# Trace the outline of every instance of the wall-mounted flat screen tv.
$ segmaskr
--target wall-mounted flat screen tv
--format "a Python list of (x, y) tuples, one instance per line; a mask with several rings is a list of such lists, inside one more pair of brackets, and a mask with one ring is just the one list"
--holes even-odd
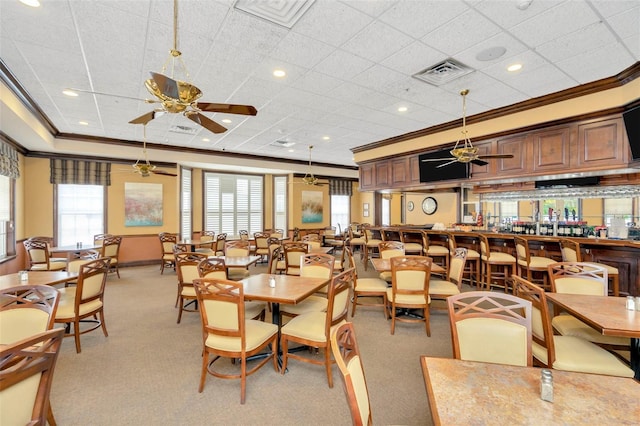
[[(449, 163), (451, 155), (448, 149), (432, 152), (419, 155), (420, 182), (424, 183), (448, 180), (457, 179), (465, 179), (469, 177), (469, 165), (464, 163), (454, 162), (441, 167), (437, 166)], [(421, 161), (425, 159), (442, 159), (438, 161)]]
[(625, 126), (633, 160), (640, 160), (640, 106), (636, 107), (623, 113), (623, 118)]

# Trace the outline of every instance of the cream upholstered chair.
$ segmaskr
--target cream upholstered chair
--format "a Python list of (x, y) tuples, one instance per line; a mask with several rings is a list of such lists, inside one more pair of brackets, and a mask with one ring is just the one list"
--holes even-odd
[(542, 279), (539, 281), (545, 290), (549, 288), (547, 270), (548, 265), (556, 262), (556, 260), (550, 258), (539, 256), (532, 256), (530, 252), (529, 241), (523, 237), (514, 236), (514, 241), (516, 248), (517, 268), (519, 276), (524, 277), (529, 281), (534, 282), (534, 272), (538, 272), (542, 275)]
[(466, 261), (467, 249), (463, 247), (460, 247), (455, 250), (450, 260), (449, 271), (448, 276), (446, 280), (441, 278), (433, 277), (430, 278), (429, 287), (429, 294), (432, 299), (446, 300), (448, 296), (459, 294), (461, 291), (462, 280)]
[(245, 240), (248, 241), (249, 239), (249, 235), (248, 230), (239, 230), (239, 235), (241, 240)]
[(450, 296), (447, 300), (453, 347), (454, 358), (463, 360), (495, 363), (520, 366), (532, 366), (532, 305), (530, 301), (524, 300), (512, 295), (493, 292), (472, 291)]
[(183, 311), (190, 312), (197, 312), (197, 298), (193, 284), (193, 280), (199, 278), (199, 271), (198, 267), (201, 261), (205, 260), (209, 257), (204, 253), (186, 252), (184, 253), (176, 253), (175, 258), (178, 280), (176, 305), (179, 309), (177, 323), (180, 323)]
[(404, 230), (402, 229), (399, 231), (400, 239), (404, 246), (405, 253), (409, 255), (426, 255), (424, 247), (425, 247), (425, 239), (426, 235), (423, 231), (419, 230)]
[[(345, 269), (354, 268), (354, 280), (351, 316), (355, 315), (356, 305), (367, 306), (373, 306), (382, 307), (384, 315), (388, 320), (387, 305), (387, 291), (389, 284), (384, 280), (378, 277), (364, 278), (358, 277), (353, 255), (349, 248), (345, 245)], [(381, 299), (381, 303), (369, 302), (362, 303), (357, 300), (360, 298), (366, 298), (368, 301), (372, 298)]]
[[(101, 327), (105, 337), (108, 337), (104, 316), (104, 294), (107, 275), (109, 270), (110, 258), (103, 257), (81, 265), (76, 287), (60, 288), (61, 297), (55, 316), (55, 323), (73, 324), (73, 332), (66, 333), (64, 337), (74, 335), (77, 354), (81, 352), (80, 335), (87, 333)], [(80, 323), (92, 323), (91, 327), (80, 331)], [(92, 317), (94, 319), (86, 319)]]
[[(480, 288), (482, 279), (481, 274), (481, 255), (477, 250), (467, 247), (465, 270), (463, 274), (467, 272), (469, 279), (469, 285), (474, 286), (474, 276), (476, 288)], [(449, 255), (450, 257), (450, 262), (458, 247), (455, 234), (450, 233), (448, 237), (448, 242), (450, 251)]]
[[(273, 360), (274, 370), (278, 372), (278, 365), (275, 355), (278, 351), (278, 325), (250, 319), (246, 319), (243, 284), (238, 282), (214, 278), (199, 278), (194, 281), (194, 286), (200, 306), (200, 313), (202, 324), (202, 340), (203, 344), (201, 377), (198, 392), (203, 391), (207, 374), (226, 379), (241, 379), (241, 404), (245, 403), (246, 389), (246, 377), (252, 374), (269, 361)], [(226, 367), (217, 370), (215, 363), (223, 358), (230, 358), (234, 364), (237, 358), (240, 364), (239, 371), (228, 371)], [(264, 358), (249, 368), (247, 364), (248, 358), (264, 351), (268, 346), (272, 347)], [(210, 361), (211, 354), (215, 358)]]
[(502, 280), (504, 291), (508, 292), (508, 279), (512, 274), (516, 272), (516, 258), (508, 253), (497, 251), (492, 251), (489, 243), (489, 239), (484, 235), (478, 234), (480, 245), (481, 262), (483, 266), (485, 289), (490, 290), (493, 284), (494, 278)]
[[(579, 242), (571, 239), (563, 238), (559, 240), (561, 249), (563, 262), (584, 262)], [(607, 292), (616, 297), (619, 297), (619, 272), (617, 268), (607, 264), (594, 262), (589, 262), (599, 267), (606, 268), (608, 279), (611, 283), (611, 289)]]
[(299, 275), (300, 273), (301, 258), (309, 252), (309, 247), (307, 243), (303, 242), (293, 242), (289, 243), (283, 243), (285, 266), (285, 274), (290, 275)]
[(347, 229), (347, 233), (350, 247), (354, 254), (356, 249), (360, 250), (360, 259), (362, 260), (364, 257), (364, 248), (366, 244), (365, 238), (359, 234), (356, 235), (354, 231), (353, 226), (350, 225)]
[(170, 267), (175, 269), (175, 265), (174, 246), (177, 242), (177, 236), (178, 235), (164, 232), (159, 234), (159, 238), (161, 245), (162, 250), (161, 267), (161, 273), (162, 275), (166, 266)]
[(369, 259), (379, 250), (379, 245), (382, 241), (383, 243), (382, 234), (380, 231), (374, 232), (368, 224), (363, 224), (361, 228), (365, 240), (364, 251), (364, 258), (363, 265), (365, 270), (369, 269), (368, 268)]
[[(67, 271), (74, 273), (79, 273), (81, 265), (88, 263), (101, 257), (101, 253), (96, 250), (83, 250), (73, 254), (73, 258), (67, 262)], [(76, 280), (72, 280), (65, 283), (65, 287), (67, 286), (76, 284)]]
[(270, 237), (276, 238), (280, 239), (284, 237), (284, 230), (282, 229), (274, 229), (273, 232), (270, 233)]
[(194, 250), (200, 253), (204, 253), (211, 256), (215, 255), (215, 250), (214, 244), (216, 244), (216, 239), (215, 231), (203, 230), (200, 236), (201, 245)]
[[(390, 258), (392, 272), (392, 287), (387, 289), (387, 302), (391, 312), (391, 334), (394, 334), (395, 330), (396, 321), (405, 322), (424, 322), (427, 335), (430, 336), (429, 306), (430, 302), (429, 289), (429, 284), (432, 259), (428, 257), (420, 256), (401, 256)], [(422, 318), (411, 317), (407, 315), (407, 309), (420, 309), (424, 312)], [(402, 316), (398, 310), (403, 309)]]
[[(55, 314), (59, 301), (60, 293), (53, 287), (46, 285), (25, 285), (0, 290), (0, 347), (4, 345), (10, 345), (53, 328)], [(47, 422), (52, 426), (56, 424), (51, 406), (49, 405), (47, 417)], [(7, 420), (0, 415), (0, 424)], [(0, 407), (4, 406), (0, 401)]]
[(450, 256), (449, 243), (448, 239), (450, 234), (446, 232), (436, 231), (425, 231), (426, 239), (426, 243), (425, 247), (426, 251), (425, 255), (433, 259), (434, 262), (442, 265), (447, 273), (449, 269), (449, 260)]
[(93, 237), (94, 246), (101, 246), (104, 239), (112, 235), (107, 233), (102, 233), (100, 234), (95, 234)]
[[(289, 358), (318, 365), (325, 365), (329, 387), (333, 387), (333, 381), (331, 367), (332, 362), (331, 355), (331, 334), (336, 327), (346, 322), (350, 290), (355, 276), (353, 268), (334, 276), (329, 286), (327, 312), (315, 311), (300, 315), (292, 319), (281, 328), (281, 343), (283, 355), (282, 374), (286, 371)], [(323, 348), (324, 354), (323, 360), (318, 360), (314, 358), (288, 352), (289, 343), (296, 343), (316, 348)]]
[(48, 242), (41, 239), (31, 238), (23, 242), (23, 243), (29, 259), (29, 269), (33, 271), (54, 271), (67, 269), (67, 259), (51, 258)]
[(221, 233), (216, 236), (216, 241), (214, 246), (214, 255), (218, 256), (222, 256), (225, 255), (224, 249), (225, 249), (227, 234), (225, 233)]
[[(227, 280), (227, 270), (224, 259), (219, 258), (205, 258), (197, 266), (198, 274), (199, 278), (213, 278)], [(255, 319), (263, 321), (265, 317), (267, 303), (259, 301), (247, 301), (245, 303), (245, 316), (248, 318)]]
[[(231, 241), (227, 241), (225, 245), (225, 257), (247, 257), (250, 253), (249, 242), (241, 240), (235, 240)], [(250, 273), (248, 268), (240, 267), (228, 267), (227, 275), (228, 279), (238, 281), (249, 276)]]
[(331, 347), (336, 364), (341, 374), (343, 380), (345, 393), (347, 397), (353, 425), (372, 425), (372, 419), (369, 395), (360, 353), (355, 334), (353, 323), (342, 323), (331, 335)]
[(46, 425), (48, 421), (50, 425), (56, 425), (51, 413), (49, 397), (53, 379), (54, 370), (64, 334), (62, 327), (52, 330), (42, 331), (7, 345), (0, 345), (0, 408), (0, 425)]
[(284, 263), (284, 259), (282, 259), (282, 246), (278, 245), (272, 247), (270, 251), (271, 251), (269, 258), (268, 273), (272, 274), (278, 274), (282, 272), (285, 267)]
[[(309, 253), (301, 256), (300, 277), (319, 278), (326, 279), (328, 284), (333, 275), (333, 267), (334, 259), (331, 255)], [(319, 295), (311, 295), (298, 304), (282, 304), (280, 307), (280, 322), (282, 325), (282, 317), (285, 316), (293, 317), (310, 312), (324, 312), (327, 308), (328, 302), (327, 297), (329, 284), (318, 291)]]
[(254, 232), (255, 250), (255, 254), (261, 257), (261, 261), (267, 258), (269, 254), (269, 245), (267, 241), (271, 234), (264, 232)]
[(103, 239), (102, 249), (101, 253), (102, 257), (107, 257), (111, 259), (110, 266), (110, 271), (115, 272), (120, 279), (119, 270), (119, 264), (118, 259), (120, 246), (122, 241), (122, 237), (118, 236), (110, 235)]
[[(404, 256), (405, 254), (404, 244), (400, 242), (394, 241), (383, 241), (378, 244), (377, 250), (381, 259), (389, 259), (393, 257), (400, 256)], [(389, 283), (390, 283), (392, 278), (390, 271), (384, 271), (379, 273), (379, 277)]]
[(346, 254), (344, 251), (346, 241), (340, 241), (336, 240), (334, 246), (336, 250), (340, 249), (340, 254), (338, 258), (336, 254), (336, 257), (334, 261), (334, 270), (333, 268), (334, 273), (339, 273), (344, 271), (348, 267), (345, 267), (346, 259)]
[[(551, 283), (551, 291), (558, 293), (579, 294), (608, 296), (608, 290), (607, 269), (589, 262), (558, 262), (548, 266), (548, 272)], [(573, 316), (565, 313), (554, 316), (551, 323), (554, 329), (562, 335), (575, 336), (590, 341), (610, 350), (628, 350), (630, 346), (629, 338), (614, 336), (606, 336)]]
[(519, 276), (515, 275), (510, 278), (514, 281), (515, 295), (523, 299), (528, 300), (532, 303), (532, 332), (533, 336), (532, 349), (535, 364), (548, 368), (552, 368), (560, 370), (628, 377), (634, 377), (634, 371), (612, 354), (604, 349), (593, 343), (575, 336), (553, 335), (546, 296), (542, 288)]

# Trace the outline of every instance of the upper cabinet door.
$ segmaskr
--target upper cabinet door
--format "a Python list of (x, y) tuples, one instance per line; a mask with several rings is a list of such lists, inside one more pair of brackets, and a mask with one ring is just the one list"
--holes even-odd
[(577, 157), (578, 165), (583, 169), (592, 169), (614, 168), (611, 166), (626, 164), (629, 160), (629, 147), (624, 136), (624, 127), (622, 118), (613, 118), (580, 125), (578, 127), (578, 153)]
[(532, 135), (533, 141), (533, 171), (559, 171), (564, 170), (572, 165), (575, 161), (571, 161), (571, 131), (570, 127), (562, 127), (546, 131), (537, 132)]

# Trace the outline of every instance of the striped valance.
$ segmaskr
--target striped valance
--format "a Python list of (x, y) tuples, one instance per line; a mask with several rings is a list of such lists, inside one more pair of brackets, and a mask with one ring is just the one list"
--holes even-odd
[(55, 184), (75, 184), (98, 185), (109, 186), (111, 182), (110, 179), (110, 163), (61, 159), (50, 159), (50, 183)]
[(350, 180), (336, 179), (329, 179), (330, 195), (343, 195), (352, 196), (352, 183)]
[(0, 141), (0, 175), (6, 176), (10, 178), (16, 179), (20, 177), (19, 164), (18, 153), (14, 147), (3, 141)]

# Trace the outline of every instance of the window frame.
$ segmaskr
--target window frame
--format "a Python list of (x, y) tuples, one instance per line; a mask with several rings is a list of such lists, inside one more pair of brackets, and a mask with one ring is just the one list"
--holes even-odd
[[(56, 246), (61, 245), (59, 235), (59, 194), (59, 185), (72, 185), (77, 186), (77, 184), (53, 184), (54, 211), (53, 212), (53, 244)], [(102, 186), (103, 190), (102, 195), (103, 199), (102, 220), (102, 232), (98, 233), (108, 233), (107, 222), (108, 202), (107, 191), (108, 189), (106, 185), (90, 185), (93, 186)], [(93, 243), (93, 238), (89, 241)]]
[(8, 200), (8, 221), (0, 221), (0, 223), (5, 223), (4, 229), (0, 229), (0, 234), (4, 236), (5, 242), (0, 250), (0, 263), (10, 260), (16, 257), (15, 219), (16, 180), (8, 176), (0, 175), (0, 179), (6, 179), (8, 189), (5, 200), (4, 197), (0, 197), (0, 202), (4, 204)]
[[(180, 230), (182, 238), (192, 239), (193, 234), (193, 169), (186, 167), (180, 167)], [(189, 198), (188, 203), (188, 209), (185, 209), (185, 195), (184, 188), (185, 190), (186, 177), (188, 180), (188, 194)], [(185, 224), (185, 219), (187, 213), (188, 215), (188, 224)], [(188, 235), (184, 235), (187, 230)], [(188, 231), (186, 228), (188, 225)], [(188, 178), (185, 176), (188, 175)]]

